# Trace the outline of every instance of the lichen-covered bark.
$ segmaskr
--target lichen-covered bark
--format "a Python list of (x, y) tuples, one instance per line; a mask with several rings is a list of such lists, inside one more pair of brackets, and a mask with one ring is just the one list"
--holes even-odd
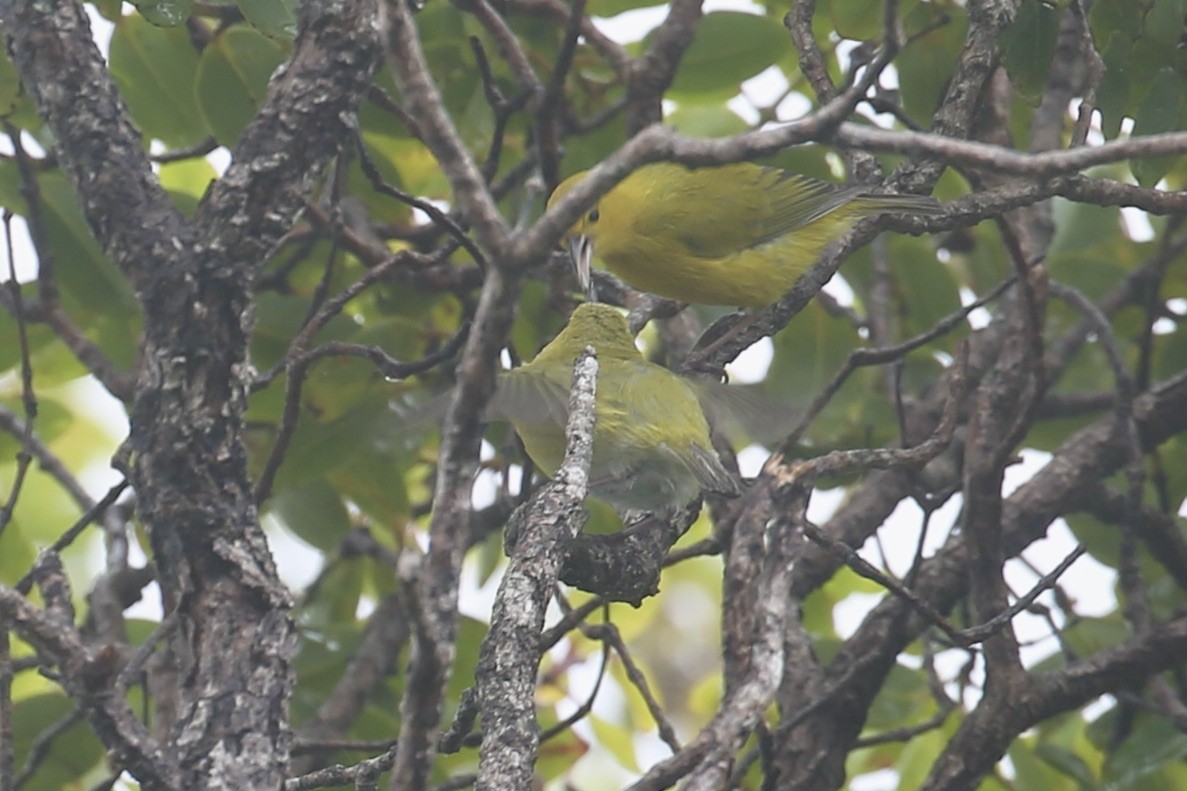
[[(290, 61), (274, 76), (262, 110), (236, 146), (233, 165), (206, 198), (192, 223), (174, 209), (154, 176), (142, 142), (96, 48), (82, 6), (73, 2), (8, 2), (0, 3), (0, 19), (22, 79), (57, 138), (55, 153), (74, 185), (93, 234), (138, 292), (145, 319), (136, 392), (132, 408), (128, 474), (136, 490), (138, 514), (149, 533), (166, 608), (179, 619), (170, 648), (178, 662), (177, 717), (169, 736), (178, 774), (170, 778), (146, 778), (146, 787), (213, 788), (278, 788), (284, 779), (291, 739), (287, 715), (295, 632), (288, 614), (289, 596), (279, 581), (260, 527), (247, 471), (243, 431), (250, 372), (247, 356), (252, 283), (268, 252), (296, 218), (308, 186), (353, 130), (350, 120), (379, 60), (375, 2), (359, 0), (305, 4), (298, 41)], [(121, 737), (96, 726), (109, 745)]]

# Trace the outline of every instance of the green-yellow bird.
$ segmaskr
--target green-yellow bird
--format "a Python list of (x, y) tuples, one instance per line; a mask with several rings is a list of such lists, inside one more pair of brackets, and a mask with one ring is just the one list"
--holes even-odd
[[(633, 287), (679, 301), (712, 305), (761, 307), (778, 300), (815, 261), (825, 246), (866, 216), (879, 213), (939, 214), (942, 210), (933, 198), (915, 195), (874, 193), (862, 186), (842, 186), (750, 163), (692, 169), (673, 162), (641, 166), (603, 197), (569, 232), (568, 240), (582, 289), (589, 290), (591, 259), (596, 255), (606, 267)], [(583, 171), (560, 184), (550, 199), (550, 206), (586, 176)]]
[(712, 447), (709, 426), (692, 383), (645, 359), (635, 345), (624, 316), (611, 306), (590, 302), (577, 307), (566, 327), (529, 363), (502, 374), (491, 404), (491, 415), (508, 420), (518, 432), (532, 461), (549, 476), (555, 475), (564, 455), (568, 397), (574, 362), (588, 344), (597, 350), (599, 366), (595, 405), (596, 418), (590, 480), (590, 494), (620, 509), (655, 511), (684, 506), (702, 490), (737, 496), (742, 490), (740, 478), (725, 469)]

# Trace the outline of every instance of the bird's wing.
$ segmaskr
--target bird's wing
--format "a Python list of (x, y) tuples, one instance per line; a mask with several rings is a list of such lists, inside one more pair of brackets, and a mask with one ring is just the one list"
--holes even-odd
[(648, 234), (647, 226), (654, 226), (652, 232), (661, 237), (677, 239), (691, 254), (706, 258), (719, 258), (765, 244), (805, 226), (846, 204), (865, 191), (862, 187), (844, 187), (777, 169), (743, 163), (735, 166), (689, 170), (665, 180), (665, 186), (656, 188), (656, 199), (647, 202), (642, 216), (636, 219), (636, 227)]
[(802, 410), (764, 396), (758, 386), (748, 385), (730, 385), (719, 382), (697, 380), (692, 383), (703, 410), (711, 426), (723, 434), (734, 443), (756, 442), (770, 447), (782, 440), (790, 432), (802, 415)]
[(702, 488), (715, 493), (730, 496), (740, 495), (744, 490), (744, 484), (740, 477), (726, 469), (715, 452), (712, 449), (693, 444), (691, 456), (683, 460)]
[(761, 245), (804, 227), (850, 202), (867, 191), (863, 186), (842, 186), (772, 168), (762, 168), (761, 191), (766, 196), (766, 203), (754, 230), (755, 238), (751, 246)]
[(517, 423), (564, 426), (567, 418), (568, 391), (563, 385), (524, 367), (520, 367), (500, 375), (496, 389), (488, 405), (486, 413), (487, 419), (502, 419)]

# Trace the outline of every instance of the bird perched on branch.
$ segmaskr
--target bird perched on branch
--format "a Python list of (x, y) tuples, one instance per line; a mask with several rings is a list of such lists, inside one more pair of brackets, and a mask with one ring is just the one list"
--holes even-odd
[[(943, 211), (933, 197), (877, 193), (861, 186), (842, 186), (750, 163), (692, 169), (676, 163), (655, 163), (638, 168), (609, 192), (570, 229), (568, 241), (582, 289), (589, 290), (591, 258), (598, 256), (607, 268), (635, 288), (680, 301), (713, 305), (761, 307), (777, 301), (814, 262), (825, 246), (851, 228), (858, 219), (877, 213), (937, 214)], [(560, 184), (549, 199), (550, 206), (588, 176), (582, 171)]]
[(568, 397), (574, 362), (588, 344), (596, 349), (599, 363), (595, 407), (595, 427), (590, 479), (590, 494), (620, 509), (654, 511), (684, 506), (703, 489), (734, 496), (742, 492), (742, 480), (724, 468), (711, 443), (709, 426), (699, 397), (712, 398), (711, 386), (689, 381), (645, 359), (635, 345), (624, 316), (608, 304), (588, 303), (577, 306), (567, 326), (529, 363), (502, 374), (490, 407), (491, 416), (505, 419), (513, 424), (533, 462), (550, 477), (556, 473), (564, 455)]

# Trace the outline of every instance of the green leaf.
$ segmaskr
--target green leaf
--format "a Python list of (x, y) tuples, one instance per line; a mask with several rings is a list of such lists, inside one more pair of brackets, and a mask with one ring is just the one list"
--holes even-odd
[[(9, 58), (5, 48), (0, 47), (0, 118), (20, 128), (34, 128), (39, 125), (40, 121), (32, 104), (24, 90), (15, 66)], [(3, 40), (3, 29), (0, 27), (0, 40)]]
[(307, 414), (302, 416), (277, 477), (278, 489), (315, 479), (348, 462), (366, 445), (374, 440), (381, 423), (390, 414), (383, 399), (376, 399), (358, 406), (338, 419), (320, 422)]
[[(884, 4), (879, 0), (827, 0), (827, 11), (837, 35), (844, 39), (863, 41), (877, 38), (882, 30)], [(907, 9), (900, 9), (901, 14)], [(821, 8), (818, 13), (825, 10)]]
[(1106, 70), (1101, 80), (1097, 98), (1097, 107), (1102, 117), (1101, 126), (1102, 132), (1107, 139), (1115, 138), (1119, 133), (1122, 122), (1129, 113), (1130, 93), (1131, 89), (1128, 69), (1131, 41), (1115, 30), (1110, 36), (1102, 55)]
[(1142, 36), (1150, 43), (1157, 45), (1160, 50), (1171, 54), (1179, 44), (1184, 22), (1184, 0), (1154, 0), (1148, 6), (1142, 27)]
[(592, 16), (607, 18), (612, 17), (627, 11), (642, 8), (654, 7), (660, 5), (656, 0), (589, 0), (586, 6), (586, 13)]
[[(540, 745), (538, 758), (535, 767), (537, 777), (547, 783), (562, 777), (569, 773), (576, 762), (590, 750), (589, 746), (572, 728), (568, 728), (556, 737)], [(555, 716), (548, 718), (541, 716), (541, 728), (556, 724), (557, 720)]]
[(263, 101), (271, 75), (284, 59), (284, 52), (280, 46), (262, 34), (246, 27), (239, 26), (230, 28), (214, 38), (203, 51), (199, 61), (195, 87), (200, 112), (219, 143), (230, 147), (255, 115)]
[(1016, 739), (1009, 748), (1008, 755), (1015, 768), (1017, 788), (1045, 789), (1045, 791), (1077, 791), (1078, 785), (1043, 761), (1036, 755), (1033, 739)]
[(1098, 0), (1092, 5), (1089, 17), (1090, 27), (1096, 42), (1107, 41), (1113, 33), (1120, 34), (1131, 40), (1136, 39), (1140, 34), (1143, 19), (1135, 5), (1134, 0)]
[(189, 17), (193, 0), (133, 0), (133, 3), (143, 17), (154, 25), (165, 27), (173, 27), (183, 24)]
[[(4, 372), (20, 363), (21, 355), (18, 324), (7, 315), (0, 317), (0, 372)], [(25, 329), (30, 354), (34, 354), (58, 338), (46, 324), (26, 324)], [(36, 284), (30, 283), (21, 288), (23, 297), (31, 303), (35, 300)], [(15, 382), (19, 379), (14, 376), (11, 381)]]
[(303, 613), (310, 623), (323, 628), (330, 626), (340, 627), (355, 623), (357, 614), (364, 576), (360, 573), (357, 560), (340, 559), (328, 565), (321, 575), (316, 597), (307, 603)]
[(896, 664), (890, 671), (870, 708), (865, 725), (873, 732), (895, 729), (923, 720), (935, 710), (935, 703), (928, 690), (926, 681), (921, 672)]
[(147, 137), (159, 139), (172, 148), (194, 145), (210, 134), (195, 101), (193, 84), (200, 58), (184, 28), (157, 28), (141, 16), (131, 15), (122, 18), (117, 22), (110, 49), (110, 68), (136, 122)]
[(279, 492), (272, 502), (272, 507), (288, 528), (305, 542), (326, 552), (334, 551), (351, 529), (351, 520), (342, 499), (330, 484), (323, 479), (305, 482), (298, 486), (289, 487)]
[[(308, 311), (308, 301), (296, 297), (271, 293), (263, 293), (256, 298), (256, 321), (251, 342), (251, 353), (256, 365), (267, 368), (287, 352), (289, 343), (302, 326)], [(334, 341), (346, 341), (359, 327), (349, 318), (340, 314), (329, 321), (314, 338), (315, 342)]]
[(1064, 639), (1077, 656), (1087, 656), (1118, 644), (1130, 636), (1128, 628), (1117, 614), (1101, 618), (1083, 618), (1064, 631)]
[(953, 716), (944, 728), (929, 731), (907, 742), (894, 765), (898, 775), (899, 787), (905, 789), (916, 789), (922, 787), (935, 763), (936, 757), (942, 752), (951, 736), (947, 731), (949, 725), (954, 723), (960, 718)]
[[(138, 304), (130, 287), (122, 275), (103, 253), (94, 239), (77, 203), (73, 188), (59, 171), (52, 171), (38, 176), (42, 212), (55, 264), (54, 274), (62, 292), (64, 306), (71, 317), (85, 329), (90, 329), (101, 316), (113, 317), (126, 325), (135, 323), (139, 314)], [(19, 185), (19, 176), (13, 163), (0, 161), (0, 203), (10, 207), (23, 216), (27, 216), (27, 209)]]
[[(884, 3), (880, 0), (831, 0), (827, 4), (827, 11), (837, 33), (841, 38), (861, 41), (880, 39), (883, 30)], [(901, 3), (898, 10), (900, 16), (907, 14), (918, 4), (918, 0), (909, 0)], [(822, 8), (818, 13), (826, 10)]]
[(1170, 785), (1160, 778), (1164, 767), (1178, 764), (1187, 757), (1187, 735), (1183, 735), (1163, 716), (1138, 715), (1134, 729), (1120, 746), (1113, 751), (1105, 765), (1105, 780), (1109, 781), (1109, 789), (1120, 791), (1155, 791), (1175, 789), (1182, 786)]
[(631, 728), (612, 723), (592, 713), (588, 719), (600, 747), (606, 749), (620, 765), (633, 772), (638, 772), (639, 768), (634, 745), (634, 732)]
[(1065, 519), (1077, 541), (1084, 545), (1090, 555), (1102, 564), (1115, 568), (1119, 562), (1119, 538), (1117, 526), (1105, 524), (1089, 513), (1075, 513), (1065, 515)]
[(800, 403), (806, 393), (808, 398), (813, 398), (843, 365), (851, 349), (857, 345), (858, 337), (853, 327), (844, 320), (831, 316), (817, 302), (812, 302), (781, 332), (774, 337), (775, 353), (766, 378), (767, 393), (777, 400), (787, 403)]
[(1035, 755), (1062, 774), (1076, 781), (1081, 789), (1087, 790), (1099, 788), (1100, 784), (1084, 759), (1072, 751), (1061, 746), (1048, 743), (1042, 743), (1035, 748)]
[(295, 12), (296, 0), (238, 0), (237, 4), (246, 19), (263, 34), (271, 38), (286, 40), (293, 40), (297, 31), (297, 22)]
[(689, 136), (707, 138), (734, 135), (748, 130), (749, 126), (745, 121), (725, 105), (718, 102), (703, 104), (693, 104), (681, 102), (679, 108), (665, 118), (665, 122), (681, 133)]
[(903, 27), (911, 41), (895, 64), (899, 72), (900, 91), (904, 108), (909, 116), (925, 126), (939, 105), (962, 47), (968, 22), (965, 14), (952, 15), (950, 9), (937, 3), (921, 3), (903, 17)]
[(1044, 0), (1024, 0), (1019, 6), (1014, 22), (1000, 34), (1000, 44), (1004, 62), (1012, 83), (1021, 95), (1033, 104), (1037, 105), (1042, 95), (1055, 51), (1059, 25), (1060, 12), (1054, 5)]
[[(929, 330), (941, 319), (958, 310), (961, 305), (959, 289), (950, 268), (936, 259), (930, 239), (896, 235), (888, 235), (889, 268), (894, 278), (894, 297), (902, 320), (901, 337), (911, 337)], [(946, 348), (968, 332), (956, 330), (936, 340), (935, 345)]]
[[(1180, 116), (1182, 112), (1184, 87), (1182, 79), (1172, 68), (1164, 68), (1159, 70), (1135, 115), (1133, 137), (1176, 131), (1180, 128)], [(1132, 171), (1139, 184), (1144, 187), (1152, 187), (1170, 170), (1177, 158), (1172, 156), (1137, 160), (1132, 163)]]
[(673, 93), (707, 93), (729, 89), (735, 93), (740, 87), (740, 83), (783, 59), (790, 57), (790, 42), (786, 30), (776, 21), (768, 17), (738, 12), (717, 12), (706, 14), (697, 27), (694, 40), (684, 54), (671, 89)]
[(185, 215), (192, 216), (211, 182), (217, 178), (217, 172), (205, 158), (188, 158), (181, 160), (164, 163), (160, 166), (159, 177), (162, 186), (169, 194), (177, 208)]
[[(36, 557), (36, 549), (21, 530), (20, 521), (13, 518), (0, 535), (0, 583), (11, 586), (25, 573), (29, 570)], [(0, 465), (0, 479), (5, 485), (5, 491), (9, 491), (11, 475)], [(7, 451), (2, 458), (7, 463), (12, 457)]]
[[(82, 717), (49, 743), (48, 751), (42, 758), (35, 773), (23, 788), (32, 791), (71, 788), (100, 763), (105, 751)], [(17, 701), (13, 708), (13, 744), (16, 766), (23, 766), (36, 740), (47, 730), (68, 716), (76, 704), (60, 694), (47, 693)]]

